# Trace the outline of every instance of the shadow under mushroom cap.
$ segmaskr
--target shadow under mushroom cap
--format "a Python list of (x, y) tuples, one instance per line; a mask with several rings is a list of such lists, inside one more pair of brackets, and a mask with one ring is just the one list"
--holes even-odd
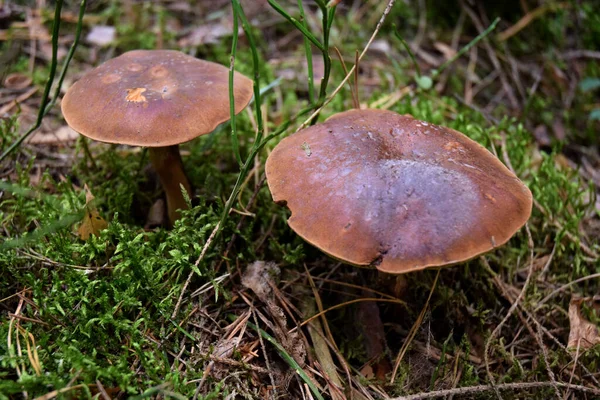
[(459, 132), (384, 110), (352, 110), (335, 115), (325, 122), (303, 130), (281, 141), (267, 160), (266, 171), (269, 187), (275, 201), (285, 203), (292, 213), (288, 224), (304, 239), (334, 257), (356, 265), (372, 265), (385, 272), (401, 273), (464, 261), (503, 244), (527, 221), (531, 212), (532, 198), (529, 189), (495, 157), (483, 147)]

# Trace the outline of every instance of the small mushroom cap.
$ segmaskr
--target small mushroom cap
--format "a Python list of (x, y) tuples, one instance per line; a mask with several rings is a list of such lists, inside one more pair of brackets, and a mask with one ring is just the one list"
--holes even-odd
[[(221, 123), (230, 119), (228, 82), (230, 70), (222, 65), (197, 59), (181, 52), (168, 50), (135, 50), (123, 54), (104, 63), (86, 74), (69, 88), (62, 101), (62, 112), (68, 124), (75, 130), (95, 140), (112, 143), (152, 147), (161, 147), (179, 144), (211, 132)], [(234, 80), (235, 113), (242, 111), (252, 98), (253, 81), (236, 72)]]
[(282, 140), (271, 153), (266, 164), (266, 176), (274, 201), (287, 205), (292, 214), (288, 221), (293, 230), (307, 241), (334, 257), (352, 264), (376, 266), (381, 271), (397, 274), (464, 261), (503, 244), (529, 219), (532, 206), (532, 195), (528, 188), (495, 157), (481, 145), (452, 129), (423, 122), (408, 116), (382, 110), (352, 110), (335, 115), (323, 123), (310, 127)]

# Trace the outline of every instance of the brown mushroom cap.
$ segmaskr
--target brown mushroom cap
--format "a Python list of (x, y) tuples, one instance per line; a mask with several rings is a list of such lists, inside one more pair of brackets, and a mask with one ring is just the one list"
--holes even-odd
[[(135, 50), (123, 54), (104, 63), (86, 74), (69, 88), (62, 101), (62, 111), (68, 124), (75, 130), (93, 139), (104, 142), (153, 147), (163, 147), (182, 143), (211, 132), (221, 123), (230, 119), (229, 95), (228, 88), (229, 70), (222, 65), (197, 59), (181, 52), (168, 50)], [(235, 113), (240, 112), (252, 99), (252, 81), (237, 72), (234, 79)]]
[(269, 157), (266, 164), (266, 175), (274, 201), (286, 204), (292, 214), (288, 221), (293, 230), (309, 242), (334, 257), (356, 265), (372, 265), (387, 273), (402, 273), (464, 261), (505, 243), (529, 218), (532, 206), (532, 195), (528, 188), (495, 157), (483, 147), (459, 132), (384, 110), (352, 110), (335, 115), (323, 123), (310, 127), (282, 140)]

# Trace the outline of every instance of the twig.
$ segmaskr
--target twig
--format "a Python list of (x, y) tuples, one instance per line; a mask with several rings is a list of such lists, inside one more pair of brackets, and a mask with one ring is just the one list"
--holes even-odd
[[(7, 341), (7, 348), (8, 354), (10, 358), (16, 358), (13, 350), (12, 345), (13, 325), (16, 319), (15, 317), (11, 317), (9, 324), (8, 330)], [(14, 362), (14, 367), (16, 371), (17, 376), (20, 378), (22, 374), (22, 370), (19, 367), (18, 362)], [(21, 309), (23, 305), (23, 298), (21, 298), (17, 307), (15, 314), (20, 314)], [(27, 393), (24, 389), (22, 392), (23, 398), (27, 398), (28, 397)], [(19, 329), (19, 323), (17, 320), (16, 324), (16, 328)], [(16, 340), (18, 345), (18, 333), (16, 333)]]
[(323, 315), (332, 310), (347, 306), (355, 303), (368, 301), (375, 302), (385, 302), (399, 304), (406, 306), (406, 302), (398, 299), (392, 299), (370, 298), (358, 298), (360, 299), (355, 299), (338, 304), (330, 307), (320, 312), (303, 321), (299, 326), (303, 326), (311, 322), (313, 319), (318, 318)]
[[(559, 341), (551, 332), (540, 323), (530, 311), (529, 312), (521, 303), (518, 308), (525, 314), (528, 319), (532, 320), (536, 327), (544, 333), (555, 344), (572, 360), (576, 363), (578, 362), (564, 344)], [(493, 282), (507, 301), (513, 301), (513, 298), (507, 292), (503, 286), (503, 284), (498, 278), (485, 259), (482, 257), (483, 264), (487, 271), (493, 278)], [(600, 383), (588, 369), (583, 364), (579, 363), (580, 368), (584, 371), (597, 386), (600, 386)], [(528, 330), (532, 331), (529, 327)], [(520, 313), (518, 313), (519, 317)]]
[[(522, 390), (544, 388), (553, 386), (553, 382), (524, 382), (522, 383), (514, 383), (500, 384), (495, 386), (489, 385), (485, 385), (457, 388), (437, 391), (393, 398), (389, 400), (414, 400), (431, 399), (449, 396), (460, 395), (464, 396), (487, 392), (495, 390), (497, 391), (516, 390)], [(600, 390), (595, 389), (580, 385), (576, 385), (560, 382), (556, 382), (556, 386), (592, 394), (597, 396), (600, 395)]]
[(34, 323), (38, 323), (46, 326), (50, 326), (51, 325), (43, 321), (36, 319), (27, 317), (17, 314), (11, 313), (9, 312), (8, 316), (11, 318), (17, 318), (17, 319), (25, 321)]
[(0, 115), (3, 115), (9, 112), (12, 108), (28, 99), (29, 98), (38, 91), (37, 87), (35, 87), (22, 94), (7, 104), (0, 108)]
[(499, 33), (497, 37), (499, 41), (505, 41), (518, 33), (528, 25), (535, 19), (542, 16), (545, 13), (549, 11), (554, 11), (563, 8), (567, 8), (571, 6), (571, 4), (566, 2), (561, 3), (550, 3), (542, 5), (526, 14), (516, 23), (504, 31)]
[(437, 285), (437, 283), (440, 273), (441, 269), (439, 267), (438, 269), (428, 297), (426, 302), (422, 309), (422, 310), (417, 319), (413, 325), (396, 359), (395, 363), (390, 380), (390, 384), (393, 384), (396, 376), (397, 371), (404, 356), (409, 346), (416, 334), (419, 326), (420, 326), (427, 310), (434, 291)]
[[(313, 381), (300, 366), (291, 355), (288, 354), (284, 347), (279, 344), (275, 339), (265, 331), (261, 329), (257, 326), (251, 322), (247, 322), (247, 325), (254, 330), (261, 336), (273, 345), (278, 353), (284, 360), (300, 377), (309, 387), (316, 398), (320, 400), (324, 400), (319, 391), (317, 387)], [(231, 319), (235, 319), (235, 316), (231, 315), (228, 317)], [(247, 302), (248, 303), (247, 299), (243, 299)]]
[[(499, 73), (499, 77), (504, 91), (507, 95), (511, 105), (513, 109), (519, 109), (519, 104), (513, 91), (502, 69), (499, 61), (492, 47), (486, 38), (483, 42), (486, 50), (491, 61), (494, 67)], [(483, 32), (484, 30), (483, 26), (480, 20), (473, 10), (468, 5), (461, 1), (463, 7), (469, 16), (479, 32)]]
[(111, 400), (110, 396), (109, 396), (104, 387), (100, 381), (101, 380), (96, 379), (96, 386), (102, 396), (103, 399), (106, 400)]
[[(327, 379), (328, 384), (332, 398), (340, 398), (337, 396), (339, 389), (343, 387), (340, 377), (336, 371), (335, 365), (327, 346), (329, 346), (339, 359), (347, 376), (348, 383), (351, 383), (350, 369), (340, 351), (332, 335), (326, 316), (323, 314), (320, 321), (316, 320), (309, 325), (309, 333), (312, 339), (316, 355)], [(303, 301), (303, 313), (313, 314), (316, 308), (323, 312), (323, 305), (318, 290), (310, 273), (305, 263), (304, 266), (305, 272), (313, 293), (313, 299)]]
[[(335, 50), (341, 65), (344, 72), (344, 74), (348, 74), (348, 70), (342, 55), (338, 48), (334, 45), (334, 50)], [(350, 87), (350, 90), (352, 95), (353, 105), (355, 109), (360, 109), (360, 105), (358, 101), (358, 97), (355, 94), (354, 87), (353, 89), (352, 83), (349, 83)]]
[(253, 365), (245, 362), (239, 361), (229, 358), (225, 358), (216, 356), (212, 354), (208, 354), (204, 356), (214, 362), (231, 366), (239, 367), (247, 369), (251, 371), (263, 374), (271, 374), (270, 370), (265, 368)]
[(556, 397), (560, 400), (561, 398), (561, 394), (558, 388), (556, 379), (554, 374), (550, 366), (551, 361), (550, 361), (547, 349), (543, 342), (541, 325), (537, 325), (537, 334), (534, 336), (540, 347), (542, 351), (545, 366), (553, 388), (555, 392)]
[(520, 309), (530, 318), (539, 329), (558, 346), (559, 346), (568, 357), (576, 363), (578, 363), (580, 367), (597, 386), (600, 386), (600, 382), (596, 378), (592, 372), (583, 364), (574, 358), (573, 354), (568, 350), (566, 346), (562, 343), (546, 328), (536, 319), (534, 315), (529, 312), (526, 308), (520, 305)]
[(596, 274), (589, 275), (575, 280), (564, 285), (553, 291), (548, 295), (540, 301), (539, 301), (537, 306), (534, 311), (537, 311), (551, 298), (562, 291), (567, 289), (573, 285), (580, 282), (596, 278), (600, 278), (600, 273), (596, 273)]
[(496, 389), (495, 381), (490, 369), (489, 358), (489, 350), (491, 343), (500, 332), (503, 326), (512, 315), (514, 311), (524, 297), (530, 283), (533, 272), (534, 245), (532, 235), (527, 223), (525, 227), (528, 237), (528, 243), (530, 250), (530, 263), (527, 277), (525, 282), (521, 291), (503, 319), (492, 332), (485, 344), (484, 353), (484, 361), (488, 378), (492, 384), (498, 398), (502, 399), (499, 390)]
[(50, 392), (44, 395), (35, 398), (34, 400), (49, 400), (54, 398), (61, 394), (88, 386), (87, 384), (80, 384), (73, 386), (69, 386), (56, 390)]
[[(570, 384), (572, 383), (573, 377), (575, 373), (575, 370), (578, 364), (578, 360), (579, 356), (581, 341), (582, 338), (580, 337), (577, 342), (576, 353), (574, 357), (574, 360), (572, 369), (570, 374), (569, 383)], [(566, 394), (565, 392), (564, 400), (567, 400), (571, 393), (571, 391), (567, 390)]]
[[(442, 72), (451, 64), (467, 52), (480, 41), (484, 39), (493, 31), (500, 20), (498, 16), (484, 31), (482, 26), (479, 25), (478, 28), (481, 32), (479, 35), (466, 45), (460, 50), (452, 57), (443, 63), (440, 67), (433, 71), (432, 76), (435, 77), (439, 75)], [(489, 45), (485, 42), (488, 47)]]
[(572, 51), (568, 51), (562, 54), (562, 58), (566, 59), (583, 58), (587, 58), (596, 59), (600, 60), (600, 51), (588, 50), (574, 50)]
[(558, 246), (557, 243), (555, 243), (551, 252), (540, 274), (540, 277), (544, 278), (548, 272), (552, 263), (556, 250)]

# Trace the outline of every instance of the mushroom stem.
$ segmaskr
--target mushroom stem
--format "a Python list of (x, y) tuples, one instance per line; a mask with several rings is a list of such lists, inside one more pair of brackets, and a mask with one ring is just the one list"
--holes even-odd
[(178, 145), (173, 146), (149, 148), (149, 156), (151, 163), (158, 175), (166, 195), (169, 223), (169, 227), (172, 227), (174, 223), (180, 216), (179, 209), (188, 209), (188, 205), (185, 201), (181, 189), (181, 185), (185, 189), (191, 198), (191, 188), (184, 171)]

